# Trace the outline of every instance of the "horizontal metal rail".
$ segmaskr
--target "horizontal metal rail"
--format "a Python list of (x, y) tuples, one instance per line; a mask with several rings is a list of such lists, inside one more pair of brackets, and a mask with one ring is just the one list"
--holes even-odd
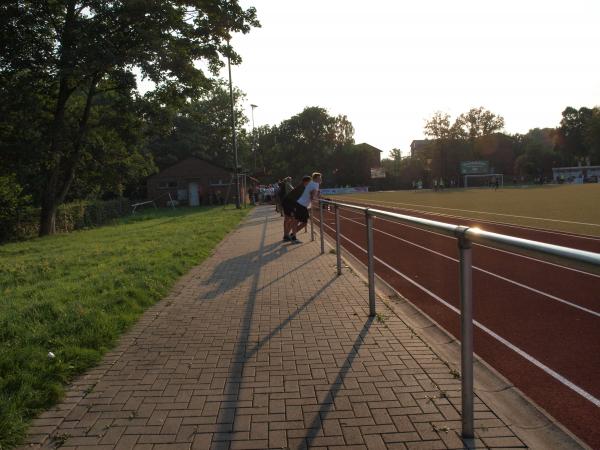
[(437, 232), (456, 238), (459, 251), (459, 277), (461, 332), (461, 383), (462, 405), (462, 437), (468, 439), (474, 437), (474, 424), (473, 359), (473, 333), (472, 242), (482, 243), (498, 247), (512, 247), (600, 267), (600, 254), (516, 237), (482, 230), (478, 228), (452, 224), (352, 204), (319, 199), (319, 211), (321, 242), (321, 253), (324, 253), (323, 207), (333, 207), (335, 216), (335, 229), (337, 268), (337, 274), (341, 275), (341, 254), (340, 209), (344, 208), (364, 213), (367, 236), (367, 255), (370, 316), (376, 315), (375, 296), (373, 218), (378, 217), (416, 226), (423, 229)]
[(541, 253), (552, 256), (600, 267), (600, 253), (593, 252), (531, 240), (516, 237), (482, 230), (476, 227), (468, 227), (441, 222), (367, 207), (321, 199), (320, 203), (364, 212), (368, 215), (390, 219), (400, 222), (419, 226), (423, 228), (437, 231), (447, 235), (456, 237), (463, 236), (473, 242), (487, 244), (496, 244), (502, 247), (508, 246)]

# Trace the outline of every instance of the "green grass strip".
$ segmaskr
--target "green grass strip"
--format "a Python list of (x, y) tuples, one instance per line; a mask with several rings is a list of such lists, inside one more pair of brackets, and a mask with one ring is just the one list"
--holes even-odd
[[(0, 246), (0, 450), (10, 448), (22, 442), (29, 422), (37, 414), (60, 400), (66, 383), (89, 368), (99, 363), (103, 354), (116, 344), (117, 338), (135, 322), (144, 310), (165, 296), (178, 278), (206, 258), (227, 233), (235, 227), (248, 211), (217, 208), (157, 210), (120, 220), (111, 226)], [(48, 357), (49, 352), (54, 353), (55, 358)]]

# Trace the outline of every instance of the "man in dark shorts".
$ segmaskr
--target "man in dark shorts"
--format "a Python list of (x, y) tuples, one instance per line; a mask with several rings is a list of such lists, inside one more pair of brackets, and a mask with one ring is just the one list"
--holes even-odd
[(296, 234), (306, 226), (309, 218), (309, 209), (311, 208), (313, 201), (317, 199), (319, 195), (319, 186), (322, 181), (322, 177), (321, 173), (316, 172), (312, 174), (311, 181), (306, 186), (301, 196), (297, 199), (295, 209), (294, 219), (295, 219), (290, 237), (293, 244), (301, 243), (296, 237)]
[(282, 200), (282, 207), (284, 215), (284, 232), (283, 241), (287, 242), (295, 240), (295, 234), (291, 234), (297, 219), (295, 217), (296, 213), (297, 199), (301, 197), (305, 189), (306, 185), (308, 185), (311, 180), (311, 176), (304, 176), (300, 184), (291, 190)]

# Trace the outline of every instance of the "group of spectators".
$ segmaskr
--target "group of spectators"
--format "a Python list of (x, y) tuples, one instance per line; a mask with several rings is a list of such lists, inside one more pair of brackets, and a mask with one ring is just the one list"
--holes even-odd
[(275, 196), (276, 210), (280, 212), (284, 217), (283, 228), (283, 241), (298, 244), (302, 242), (297, 238), (297, 233), (306, 228), (310, 215), (310, 211), (313, 201), (319, 197), (319, 187), (322, 181), (322, 177), (321, 173), (316, 172), (309, 176), (304, 176), (301, 181), (297, 186), (293, 186), (291, 177), (287, 177), (278, 181), (276, 188)]

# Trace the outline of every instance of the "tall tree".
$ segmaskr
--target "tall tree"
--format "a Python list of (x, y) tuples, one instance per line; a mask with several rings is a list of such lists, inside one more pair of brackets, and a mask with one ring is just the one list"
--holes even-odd
[(425, 136), (434, 139), (433, 148), (433, 155), (431, 167), (431, 175), (435, 178), (441, 177), (445, 178), (447, 174), (447, 155), (451, 147), (452, 141), (458, 139), (457, 132), (459, 129), (451, 125), (450, 114), (437, 111), (426, 123), (424, 129)]
[(466, 113), (459, 115), (453, 127), (458, 135), (466, 137), (472, 141), (480, 137), (487, 136), (502, 130), (504, 126), (504, 118), (491, 112), (482, 107), (472, 108)]
[[(30, 79), (40, 80), (40, 88), (50, 108), (44, 128), (46, 139), (36, 158), (43, 169), (43, 185), (41, 201), (40, 235), (54, 233), (56, 210), (70, 191), (87, 144), (90, 118), (101, 93), (110, 89), (132, 94), (137, 84), (136, 71), (154, 83), (155, 89), (170, 97), (192, 97), (206, 82), (206, 75), (193, 62), (203, 59), (215, 73), (222, 64), (220, 55), (229, 55), (236, 64), (240, 59), (227, 42), (233, 32), (247, 33), (252, 26), (258, 26), (254, 8), (242, 9), (236, 0), (150, 0), (125, 2), (117, 0), (9, 0), (0, 4), (0, 21), (3, 25), (0, 37), (0, 78), (4, 81), (25, 73)], [(81, 107), (70, 107), (76, 97), (82, 99)]]
[[(230, 98), (227, 86), (222, 80), (215, 80), (202, 94), (174, 108), (169, 108), (153, 102), (152, 107), (162, 109), (163, 113), (154, 119), (148, 123), (148, 146), (157, 164), (161, 169), (176, 162), (192, 156), (205, 158), (228, 167), (233, 167), (233, 162), (230, 120)], [(241, 163), (248, 163), (250, 146), (244, 140), (244, 129), (247, 119), (244, 115), (241, 103), (244, 97), (240, 91), (236, 89), (234, 95), (236, 114), (236, 129), (239, 139), (239, 155)]]
[(592, 111), (592, 116), (588, 121), (584, 133), (584, 140), (588, 149), (588, 154), (590, 159), (590, 163), (596, 165), (600, 164), (600, 107), (595, 107)]
[(559, 137), (557, 144), (558, 149), (571, 164), (583, 161), (589, 154), (588, 140), (586, 140), (587, 128), (589, 123), (593, 117), (593, 110), (589, 108), (585, 107), (578, 109), (571, 107), (567, 107), (562, 113), (562, 118), (558, 129)]
[(522, 175), (533, 176), (546, 176), (550, 177), (552, 174), (551, 168), (561, 164), (559, 153), (555, 150), (556, 134), (556, 129), (550, 128), (533, 128), (520, 138), (521, 144), (523, 148), (523, 152), (515, 161), (515, 173)]

